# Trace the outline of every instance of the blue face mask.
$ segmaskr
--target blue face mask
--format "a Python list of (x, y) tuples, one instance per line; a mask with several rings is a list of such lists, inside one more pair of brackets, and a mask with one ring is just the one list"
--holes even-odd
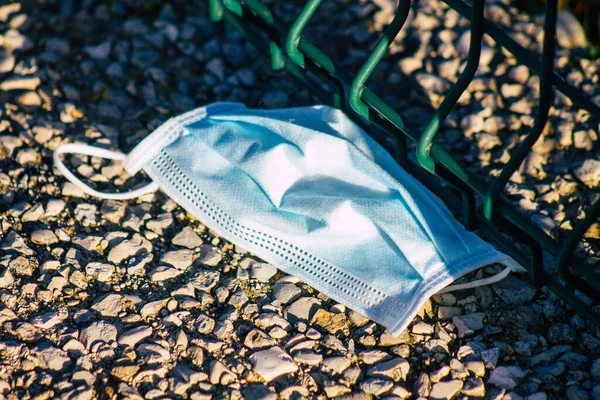
[[(464, 274), (492, 263), (502, 263), (516, 269), (514, 262), (459, 224), (443, 204), (415, 179), (401, 168), (388, 153), (339, 110), (323, 106), (277, 110), (251, 110), (240, 104), (217, 103), (185, 114), (167, 121), (126, 156), (105, 150), (70, 144), (59, 147), (54, 154), (55, 163), (65, 176), (78, 184), (88, 193), (99, 197), (118, 199), (130, 198), (160, 188), (189, 212), (224, 238), (246, 249), (288, 273), (295, 275), (323, 293), (387, 327), (391, 334), (398, 334), (408, 325), (427, 299)], [(99, 193), (83, 184), (60, 161), (59, 154), (72, 152), (123, 159), (125, 168), (132, 175), (142, 169), (154, 180), (150, 186), (129, 193)], [(500, 275), (487, 280), (458, 285), (454, 289), (473, 287), (500, 279), (510, 271), (507, 267)]]

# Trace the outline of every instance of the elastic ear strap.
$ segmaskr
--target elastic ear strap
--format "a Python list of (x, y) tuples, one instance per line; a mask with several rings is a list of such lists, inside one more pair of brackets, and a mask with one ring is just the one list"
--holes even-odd
[(510, 273), (512, 269), (507, 266), (504, 270), (494, 275), (487, 278), (482, 279), (461, 284), (452, 285), (445, 288), (438, 292), (438, 294), (446, 293), (459, 290), (471, 289), (477, 287), (484, 286), (496, 283), (507, 277)]
[(125, 158), (125, 154), (97, 147), (80, 144), (63, 144), (55, 149), (53, 155), (53, 160), (56, 167), (67, 179), (86, 193), (101, 199), (120, 200), (126, 200), (135, 198), (157, 190), (159, 186), (153, 182), (143, 187), (132, 191), (121, 193), (106, 193), (97, 191), (76, 177), (64, 164), (60, 158), (60, 154), (78, 154), (101, 157), (102, 158), (123, 161)]

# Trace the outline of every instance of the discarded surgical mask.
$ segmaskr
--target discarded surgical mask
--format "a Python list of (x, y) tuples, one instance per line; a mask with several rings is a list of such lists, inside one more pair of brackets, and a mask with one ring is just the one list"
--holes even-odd
[[(54, 156), (56, 166), (69, 179), (91, 195), (114, 199), (132, 198), (159, 188), (219, 235), (300, 279), (337, 301), (385, 326), (392, 335), (404, 330), (429, 297), (467, 273), (493, 263), (501, 263), (508, 267), (497, 276), (457, 286), (456, 289), (472, 287), (498, 280), (517, 267), (512, 259), (501, 253), (457, 222), (442, 202), (399, 166), (385, 150), (339, 110), (324, 106), (275, 110), (254, 110), (235, 103), (215, 103), (169, 120), (144, 140), (128, 155), (82, 145), (66, 144), (56, 149)], [(60, 153), (79, 153), (124, 160), (124, 167), (132, 176), (142, 169), (154, 180), (149, 186), (127, 193), (100, 193), (84, 184), (65, 167), (59, 157)]]

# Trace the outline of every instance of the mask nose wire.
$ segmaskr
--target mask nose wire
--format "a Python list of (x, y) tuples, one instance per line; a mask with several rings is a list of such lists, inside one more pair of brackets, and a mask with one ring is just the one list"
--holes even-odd
[(79, 179), (68, 169), (60, 158), (60, 154), (79, 154), (121, 161), (125, 159), (126, 155), (122, 153), (88, 145), (70, 143), (61, 145), (54, 150), (53, 155), (54, 166), (72, 183), (81, 189), (83, 192), (101, 199), (118, 200), (126, 200), (136, 198), (145, 194), (156, 191), (159, 187), (156, 183), (152, 182), (145, 186), (131, 191), (121, 193), (113, 192), (101, 192), (94, 189)]

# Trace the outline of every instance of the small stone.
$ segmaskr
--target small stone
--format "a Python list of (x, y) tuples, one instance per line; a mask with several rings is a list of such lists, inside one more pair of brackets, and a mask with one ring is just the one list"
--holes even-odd
[(294, 362), (291, 357), (280, 348), (278, 347), (272, 347), (272, 348), (254, 353), (249, 358), (249, 360), (255, 372), (257, 372), (267, 383), (282, 375), (292, 373), (298, 370), (298, 366)]
[(283, 329), (289, 329), (290, 324), (287, 320), (274, 313), (262, 313), (254, 320), (254, 324), (258, 327), (262, 329), (266, 329), (270, 328), (274, 326), (278, 326)]
[(269, 347), (273, 346), (277, 343), (270, 336), (261, 331), (257, 329), (252, 329), (246, 336), (244, 343), (245, 346), (252, 349), (257, 349)]
[(146, 223), (146, 228), (159, 235), (162, 235), (166, 229), (167, 229), (171, 226), (173, 222), (173, 218), (170, 212), (159, 214), (156, 218), (148, 220)]
[(580, 131), (574, 132), (573, 136), (575, 148), (582, 149), (588, 151), (592, 151), (594, 144), (598, 137), (595, 131), (591, 130), (582, 130)]
[(438, 307), (438, 318), (443, 321), (446, 320), (452, 319), (454, 316), (458, 316), (462, 314), (462, 309), (458, 307), (439, 306), (441, 307)]
[(465, 368), (466, 366), (467, 370), (477, 377), (483, 377), (485, 374), (485, 366), (483, 362), (481, 361), (470, 361), (466, 363), (465, 364)]
[(522, 305), (532, 300), (536, 293), (536, 289), (513, 275), (509, 275), (504, 279), (493, 285), (494, 292), (506, 303), (514, 305)]
[(420, 322), (412, 326), (412, 332), (413, 334), (426, 335), (430, 335), (434, 333), (434, 326), (425, 322)]
[(574, 175), (582, 182), (587, 186), (591, 188), (596, 188), (600, 183), (600, 161), (588, 159), (579, 166), (574, 170)]
[(389, 346), (394, 346), (402, 344), (407, 343), (410, 339), (408, 332), (406, 330), (401, 333), (397, 335), (392, 335), (387, 332), (385, 332), (380, 336), (379, 341), (379, 345), (384, 347)]
[(152, 282), (160, 282), (172, 279), (184, 273), (184, 271), (174, 268), (166, 266), (159, 266), (154, 269), (148, 273), (149, 276)]
[(220, 81), (223, 81), (225, 78), (225, 68), (222, 60), (218, 58), (215, 58), (206, 63), (206, 69), (212, 73), (219, 78)]
[(360, 387), (365, 393), (370, 394), (376, 396), (380, 396), (390, 391), (393, 386), (393, 382), (384, 379), (376, 378), (370, 378), (360, 383)]
[(88, 327), (81, 330), (79, 340), (89, 349), (94, 345), (99, 342), (110, 343), (116, 341), (117, 337), (117, 328), (113, 325), (105, 321), (96, 321), (89, 325)]
[(462, 389), (462, 393), (470, 397), (484, 397), (486, 392), (484, 384), (481, 378), (478, 377), (474, 378), (469, 378), (466, 380)]
[(6, 269), (0, 269), (0, 288), (4, 289), (10, 287), (14, 282), (14, 278), (11, 272), (8, 268), (4, 268)]
[(321, 309), (321, 305), (320, 301), (314, 298), (310, 297), (301, 297), (289, 306), (287, 308), (285, 312), (286, 317), (291, 323), (295, 323), (300, 321), (308, 323), (313, 317), (317, 311), (317, 310)]
[(203, 243), (202, 239), (197, 235), (191, 227), (187, 226), (180, 231), (172, 240), (172, 244), (190, 249), (193, 249), (202, 245)]
[(169, 299), (163, 299), (151, 302), (145, 304), (140, 311), (140, 315), (145, 319), (149, 317), (153, 317), (157, 315), (166, 305)]
[(484, 326), (483, 321), (486, 315), (485, 313), (474, 313), (469, 315), (461, 316), (456, 316), (452, 319), (454, 324), (457, 328), (459, 338), (463, 338), (466, 336), (472, 335), (475, 331), (482, 329)]
[(39, 245), (49, 245), (53, 244), (58, 243), (58, 239), (54, 232), (50, 230), (46, 229), (40, 229), (32, 232), (31, 237), (32, 242)]
[(435, 383), (432, 388), (430, 394), (429, 398), (438, 400), (445, 399), (449, 400), (453, 398), (460, 392), (463, 387), (463, 382), (459, 380), (450, 380), (452, 381), (441, 382)]
[(15, 57), (14, 55), (10, 53), (5, 51), (4, 49), (0, 49), (0, 74), (8, 73), (12, 71), (15, 65)]
[(294, 361), (301, 364), (305, 364), (313, 366), (318, 365), (324, 360), (322, 355), (309, 350), (300, 350), (294, 354)]
[(419, 58), (413, 57), (403, 57), (399, 62), (399, 66), (402, 71), (405, 75), (410, 75), (414, 72), (418, 70), (423, 67), (423, 62)]
[(33, 275), (35, 271), (35, 267), (33, 263), (31, 263), (26, 257), (20, 256), (10, 262), (9, 265), (10, 269), (20, 276), (29, 276), (29, 277)]
[(33, 342), (38, 341), (41, 337), (39, 330), (35, 328), (36, 327), (29, 323), (22, 323), (17, 327), (16, 331), (16, 335), (19, 340), (26, 342)]
[(89, 385), (93, 385), (96, 380), (96, 379), (95, 375), (88, 371), (82, 370), (84, 371), (78, 371), (73, 374), (71, 378), (72, 383), (78, 384), (85, 383)]
[(526, 374), (522, 369), (517, 366), (499, 366), (492, 370), (488, 383), (492, 384), (500, 388), (508, 390), (513, 390), (517, 386), (520, 381)]
[(379, 350), (367, 350), (365, 351), (358, 352), (358, 356), (361, 361), (366, 364), (369, 365), (375, 364), (388, 358), (389, 358), (389, 353)]
[(35, 252), (27, 246), (23, 238), (18, 234), (15, 231), (11, 230), (4, 238), (0, 245), (0, 250), (7, 252), (16, 251), (24, 255), (30, 256), (35, 254)]
[(36, 204), (28, 210), (22, 215), (21, 220), (23, 222), (34, 222), (39, 220), (44, 214), (44, 209), (42, 205), (40, 204)]
[(24, 166), (33, 165), (39, 165), (41, 162), (41, 154), (34, 148), (28, 148), (20, 150), (17, 154), (16, 159), (18, 163)]
[(46, 215), (49, 216), (57, 216), (63, 211), (66, 206), (66, 203), (61, 199), (53, 199), (49, 200), (46, 206)]
[(166, 253), (161, 257), (160, 262), (163, 263), (168, 264), (177, 269), (181, 270), (185, 270), (191, 266), (193, 262), (193, 251), (188, 249), (184, 249), (180, 250), (170, 251)]
[(268, 282), (271, 278), (277, 274), (277, 268), (270, 264), (254, 262), (251, 267), (251, 276), (256, 279), (262, 282)]
[(400, 380), (405, 380), (410, 370), (410, 364), (404, 358), (398, 357), (391, 360), (380, 363), (371, 368), (367, 371), (367, 375), (372, 376), (384, 376), (389, 378), (396, 382)]
[(76, 206), (74, 211), (76, 220), (80, 222), (83, 226), (88, 227), (97, 225), (97, 209), (96, 205), (92, 204), (83, 203)]
[(228, 303), (233, 306), (237, 308), (241, 307), (249, 301), (249, 299), (245, 292), (241, 289), (239, 289), (231, 295)]
[(350, 358), (342, 356), (336, 356), (334, 357), (328, 357), (323, 360), (323, 366), (328, 369), (338, 374), (342, 374), (352, 363), (352, 361)]
[(568, 343), (572, 343), (576, 342), (577, 338), (577, 333), (573, 327), (567, 324), (553, 324), (549, 329), (547, 335), (548, 341), (552, 344)]
[(200, 314), (196, 320), (195, 319), (195, 324), (194, 324), (198, 332), (202, 334), (207, 334), (211, 333), (214, 329), (215, 325), (215, 320), (204, 314)]
[(68, 368), (71, 364), (71, 360), (68, 355), (64, 350), (60, 349), (47, 345), (38, 345), (32, 349), (32, 352), (38, 356), (40, 360), (42, 368), (47, 368), (53, 371), (62, 371)]
[(111, 293), (104, 296), (95, 302), (91, 307), (91, 309), (98, 312), (103, 316), (112, 317), (116, 317), (124, 310), (125, 304), (123, 295), (115, 293)]
[(425, 398), (429, 396), (431, 388), (431, 381), (429, 377), (426, 372), (421, 372), (421, 373), (415, 384), (415, 389), (414, 390), (419, 397), (423, 397)]
[(85, 269), (87, 276), (100, 282), (108, 282), (112, 277), (115, 271), (115, 267), (111, 264), (96, 262), (88, 263)]
[(311, 320), (311, 324), (315, 325), (323, 329), (332, 334), (334, 334), (340, 331), (347, 333), (349, 332), (349, 323), (345, 315), (346, 314), (336, 314), (326, 311), (323, 309), (318, 309)]
[(119, 265), (123, 261), (133, 256), (139, 256), (143, 254), (150, 253), (152, 250), (152, 244), (140, 235), (136, 233), (131, 240), (124, 240), (109, 251), (108, 257), (108, 261), (114, 264)]
[(585, 32), (582, 26), (576, 17), (568, 10), (561, 10), (558, 14), (556, 30), (557, 28), (557, 39), (560, 46), (570, 49), (573, 48), (587, 48), (588, 44)]
[(102, 253), (108, 245), (107, 241), (101, 236), (85, 235), (76, 235), (71, 238), (71, 243), (81, 247), (88, 253), (94, 252), (98, 253)]
[(197, 260), (199, 263), (210, 266), (217, 266), (221, 260), (222, 256), (212, 245), (208, 244), (203, 244), (200, 249), (200, 255)]
[(463, 380), (470, 375), (468, 371), (462, 363), (456, 359), (452, 359), (450, 363), (451, 372), (452, 378), (462, 380)]
[(63, 288), (68, 284), (68, 282), (64, 277), (60, 276), (54, 276), (50, 281), (50, 282), (47, 287), (48, 290), (52, 292), (55, 291), (62, 292)]
[(26, 51), (31, 49), (34, 45), (31, 39), (21, 34), (18, 30), (14, 29), (9, 29), (4, 35), (3, 48), (12, 53), (16, 51)]
[(214, 385), (228, 385), (235, 381), (236, 377), (234, 373), (228, 368), (224, 364), (217, 360), (211, 362), (210, 366), (209, 381)]
[(491, 369), (491, 370), (495, 369), (499, 358), (500, 353), (500, 349), (496, 347), (482, 351), (481, 356), (486, 368)]
[(203, 367), (204, 361), (204, 352), (201, 347), (195, 346), (190, 346), (187, 350), (187, 352), (188, 356), (194, 365), (198, 367)]
[(105, 60), (107, 59), (111, 49), (111, 43), (108, 39), (107, 41), (101, 43), (96, 46), (88, 46), (83, 49), (85, 53), (86, 53), (93, 59), (99, 61)]
[(140, 368), (138, 365), (119, 365), (121, 366), (116, 366), (111, 369), (111, 375), (122, 381), (129, 381), (132, 377), (136, 375)]
[(150, 343), (143, 343), (138, 346), (136, 351), (141, 358), (145, 360), (148, 364), (159, 363), (164, 362), (170, 360), (171, 356), (170, 352), (164, 348), (156, 344)]
[(64, 321), (69, 315), (65, 312), (48, 312), (41, 315), (35, 317), (31, 319), (31, 323), (38, 328), (47, 329), (53, 328)]
[(118, 344), (123, 346), (127, 346), (134, 347), (138, 343), (151, 336), (154, 330), (149, 326), (140, 326), (129, 330), (123, 333), (118, 339)]
[(85, 346), (79, 341), (75, 339), (71, 339), (62, 347), (64, 351), (70, 352), (74, 354), (79, 354), (79, 355), (83, 354), (86, 350), (85, 351)]
[(445, 353), (449, 354), (448, 343), (445, 341), (441, 339), (430, 339), (425, 342), (425, 347), (429, 352), (436, 353)]
[(0, 311), (0, 324), (4, 324), (6, 322), (13, 321), (18, 319), (17, 315), (11, 310), (8, 308), (2, 308)]
[(600, 381), (600, 358), (598, 359), (596, 359), (592, 364), (590, 372), (592, 377), (595, 381)]
[(583, 389), (583, 388), (573, 385), (569, 386), (566, 390), (566, 398), (570, 400), (586, 400), (590, 399), (588, 391)]
[(201, 271), (196, 274), (194, 278), (189, 282), (195, 289), (206, 293), (210, 293), (211, 289), (216, 286), (219, 281), (220, 275), (219, 271)]
[(12, 76), (0, 82), (0, 91), (23, 90), (28, 90), (33, 91), (37, 89), (41, 83), (40, 77), (13, 76)]
[(16, 97), (17, 104), (21, 106), (24, 110), (28, 111), (32, 111), (41, 106), (42, 104), (42, 100), (40, 96), (34, 91), (30, 91), (22, 94)]

